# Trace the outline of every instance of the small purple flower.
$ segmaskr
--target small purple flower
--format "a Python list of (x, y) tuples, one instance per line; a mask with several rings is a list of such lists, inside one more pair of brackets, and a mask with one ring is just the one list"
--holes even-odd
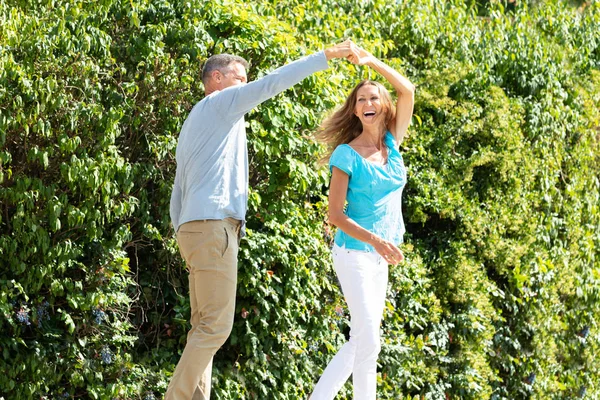
[(50, 318), (49, 314), (47, 310), (49, 304), (46, 300), (40, 305), (38, 306), (36, 311), (37, 317), (37, 323), (38, 327), (41, 327), (42, 322), (45, 320), (49, 320)]
[(103, 322), (107, 319), (107, 315), (106, 314), (103, 310), (99, 309), (95, 309), (92, 311), (93, 317), (94, 315), (94, 320), (97, 325), (102, 325)]
[(104, 346), (102, 349), (100, 354), (103, 362), (106, 364), (111, 364), (113, 361), (113, 354), (108, 346)]
[(577, 331), (577, 335), (585, 339), (589, 334), (590, 330), (589, 326), (585, 326), (583, 329), (578, 332)]
[(156, 398), (154, 394), (155, 393), (149, 392), (147, 392), (143, 400), (156, 400)]
[(16, 317), (18, 322), (27, 326), (31, 325), (29, 314), (29, 311), (26, 306), (25, 307), (21, 307), (19, 311), (16, 313)]
[(536, 374), (533, 372), (532, 371), (525, 379), (525, 383), (527, 383), (529, 385), (533, 385), (534, 381), (535, 383)]

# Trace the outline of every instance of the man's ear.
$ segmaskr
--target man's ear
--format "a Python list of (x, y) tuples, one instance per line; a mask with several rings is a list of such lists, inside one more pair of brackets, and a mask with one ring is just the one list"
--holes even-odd
[(222, 78), (222, 75), (220, 71), (216, 70), (215, 69), (212, 73), (212, 77), (215, 82), (220, 83)]

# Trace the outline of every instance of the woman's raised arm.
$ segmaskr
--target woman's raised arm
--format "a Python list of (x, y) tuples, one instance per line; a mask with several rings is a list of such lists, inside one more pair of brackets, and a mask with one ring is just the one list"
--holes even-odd
[(413, 111), (415, 86), (406, 78), (397, 71), (380, 60), (367, 51), (357, 46), (359, 53), (359, 59), (352, 54), (348, 56), (349, 61), (358, 65), (366, 65), (372, 68), (388, 80), (397, 92), (396, 116), (391, 122), (388, 128), (399, 144), (405, 136), (410, 123)]

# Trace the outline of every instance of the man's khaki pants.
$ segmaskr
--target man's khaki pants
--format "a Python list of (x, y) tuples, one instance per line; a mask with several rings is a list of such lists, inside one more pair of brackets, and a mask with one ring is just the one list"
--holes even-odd
[(188, 334), (186, 345), (165, 395), (165, 400), (206, 400), (210, 399), (212, 361), (215, 353), (223, 345), (230, 334), (234, 320), (237, 277), (237, 262), (238, 244), (241, 222), (231, 218), (223, 220), (212, 220), (194, 221), (183, 224), (179, 229), (177, 236), (180, 251), (189, 271), (189, 285), (192, 327)]

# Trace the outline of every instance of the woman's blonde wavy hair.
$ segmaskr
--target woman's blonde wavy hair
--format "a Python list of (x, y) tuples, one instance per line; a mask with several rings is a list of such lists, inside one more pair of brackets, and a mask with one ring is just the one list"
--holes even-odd
[(359, 89), (366, 85), (371, 85), (378, 88), (383, 109), (385, 116), (381, 134), (382, 138), (391, 122), (395, 118), (396, 110), (389, 92), (381, 83), (369, 80), (363, 80), (354, 88), (346, 100), (342, 107), (337, 110), (322, 122), (315, 135), (316, 140), (328, 146), (328, 150), (326, 154), (320, 161), (320, 163), (327, 163), (332, 153), (338, 145), (350, 143), (355, 138), (361, 134), (363, 129), (361, 121), (354, 113), (357, 100), (357, 94)]

